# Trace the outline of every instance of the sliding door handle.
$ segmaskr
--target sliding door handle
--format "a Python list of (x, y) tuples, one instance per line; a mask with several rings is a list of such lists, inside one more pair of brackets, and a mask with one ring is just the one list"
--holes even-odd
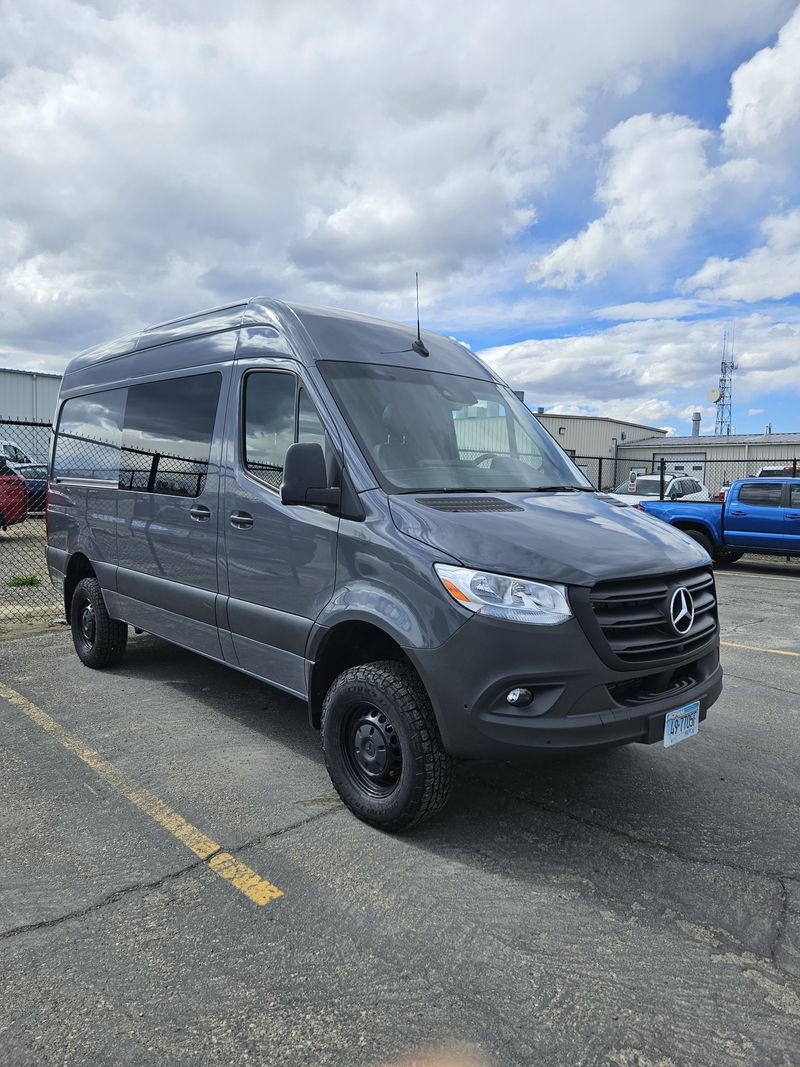
[(240, 511), (230, 514), (230, 523), (234, 528), (241, 529), (248, 529), (252, 527), (254, 522), (252, 515), (246, 512)]
[(192, 519), (198, 522), (207, 521), (211, 516), (211, 511), (207, 506), (200, 504), (193, 506), (190, 510), (190, 515)]

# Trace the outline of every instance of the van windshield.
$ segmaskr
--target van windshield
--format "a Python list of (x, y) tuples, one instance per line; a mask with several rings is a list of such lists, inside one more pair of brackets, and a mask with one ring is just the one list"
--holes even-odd
[(420, 369), (325, 361), (317, 363), (342, 413), (381, 485), (388, 491), (409, 492), (452, 490), (473, 491), (522, 491), (540, 489), (592, 490), (591, 484), (511, 390), (489, 381)]

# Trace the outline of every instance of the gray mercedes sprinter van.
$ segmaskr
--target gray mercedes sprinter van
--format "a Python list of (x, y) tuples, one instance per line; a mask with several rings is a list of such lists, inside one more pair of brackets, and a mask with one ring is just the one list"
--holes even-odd
[(409, 826), (443, 806), (449, 793), (454, 757), (504, 758), (526, 752), (577, 750), (632, 742), (672, 744), (694, 734), (721, 690), (717, 604), (709, 557), (695, 542), (669, 526), (598, 493), (505, 383), (463, 346), (441, 336), (354, 314), (256, 299), (159, 325), (90, 350), (70, 361), (62, 382), (50, 467), (47, 559), (52, 580), (62, 591), (77, 654), (91, 668), (118, 663), (132, 625), (268, 682), (308, 701), (310, 724), (320, 730), (328, 771), (344, 803), (365, 821), (393, 831)]

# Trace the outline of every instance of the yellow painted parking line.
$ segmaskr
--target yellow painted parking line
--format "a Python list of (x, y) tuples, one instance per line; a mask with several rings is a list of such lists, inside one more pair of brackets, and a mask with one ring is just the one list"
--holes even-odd
[(786, 650), (766, 648), (757, 646), (753, 646), (725, 641), (720, 641), (721, 646), (757, 652), (773, 654), (800, 658), (800, 652)]
[(16, 691), (0, 682), (0, 697), (19, 709), (63, 746), (86, 764), (118, 793), (170, 833), (202, 860), (217, 875), (230, 883), (256, 904), (263, 905), (284, 895), (281, 890), (221, 848), (219, 844), (185, 819), (149, 790), (140, 786), (123, 774), (96, 751), (68, 733), (64, 727), (43, 710)]

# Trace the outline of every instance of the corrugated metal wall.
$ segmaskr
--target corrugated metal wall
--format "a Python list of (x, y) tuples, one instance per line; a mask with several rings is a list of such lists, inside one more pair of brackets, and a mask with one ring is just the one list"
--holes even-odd
[(60, 376), (23, 371), (0, 369), (0, 418), (51, 422), (54, 415), (60, 382)]
[[(628, 442), (639, 438), (654, 437), (653, 428), (637, 426), (628, 422), (591, 417), (579, 417), (545, 413), (535, 415), (544, 427), (564, 449), (572, 451), (579, 456), (613, 456), (615, 451), (615, 437), (619, 445), (623, 444), (622, 434), (624, 433)], [(564, 433), (558, 433), (563, 427)]]

